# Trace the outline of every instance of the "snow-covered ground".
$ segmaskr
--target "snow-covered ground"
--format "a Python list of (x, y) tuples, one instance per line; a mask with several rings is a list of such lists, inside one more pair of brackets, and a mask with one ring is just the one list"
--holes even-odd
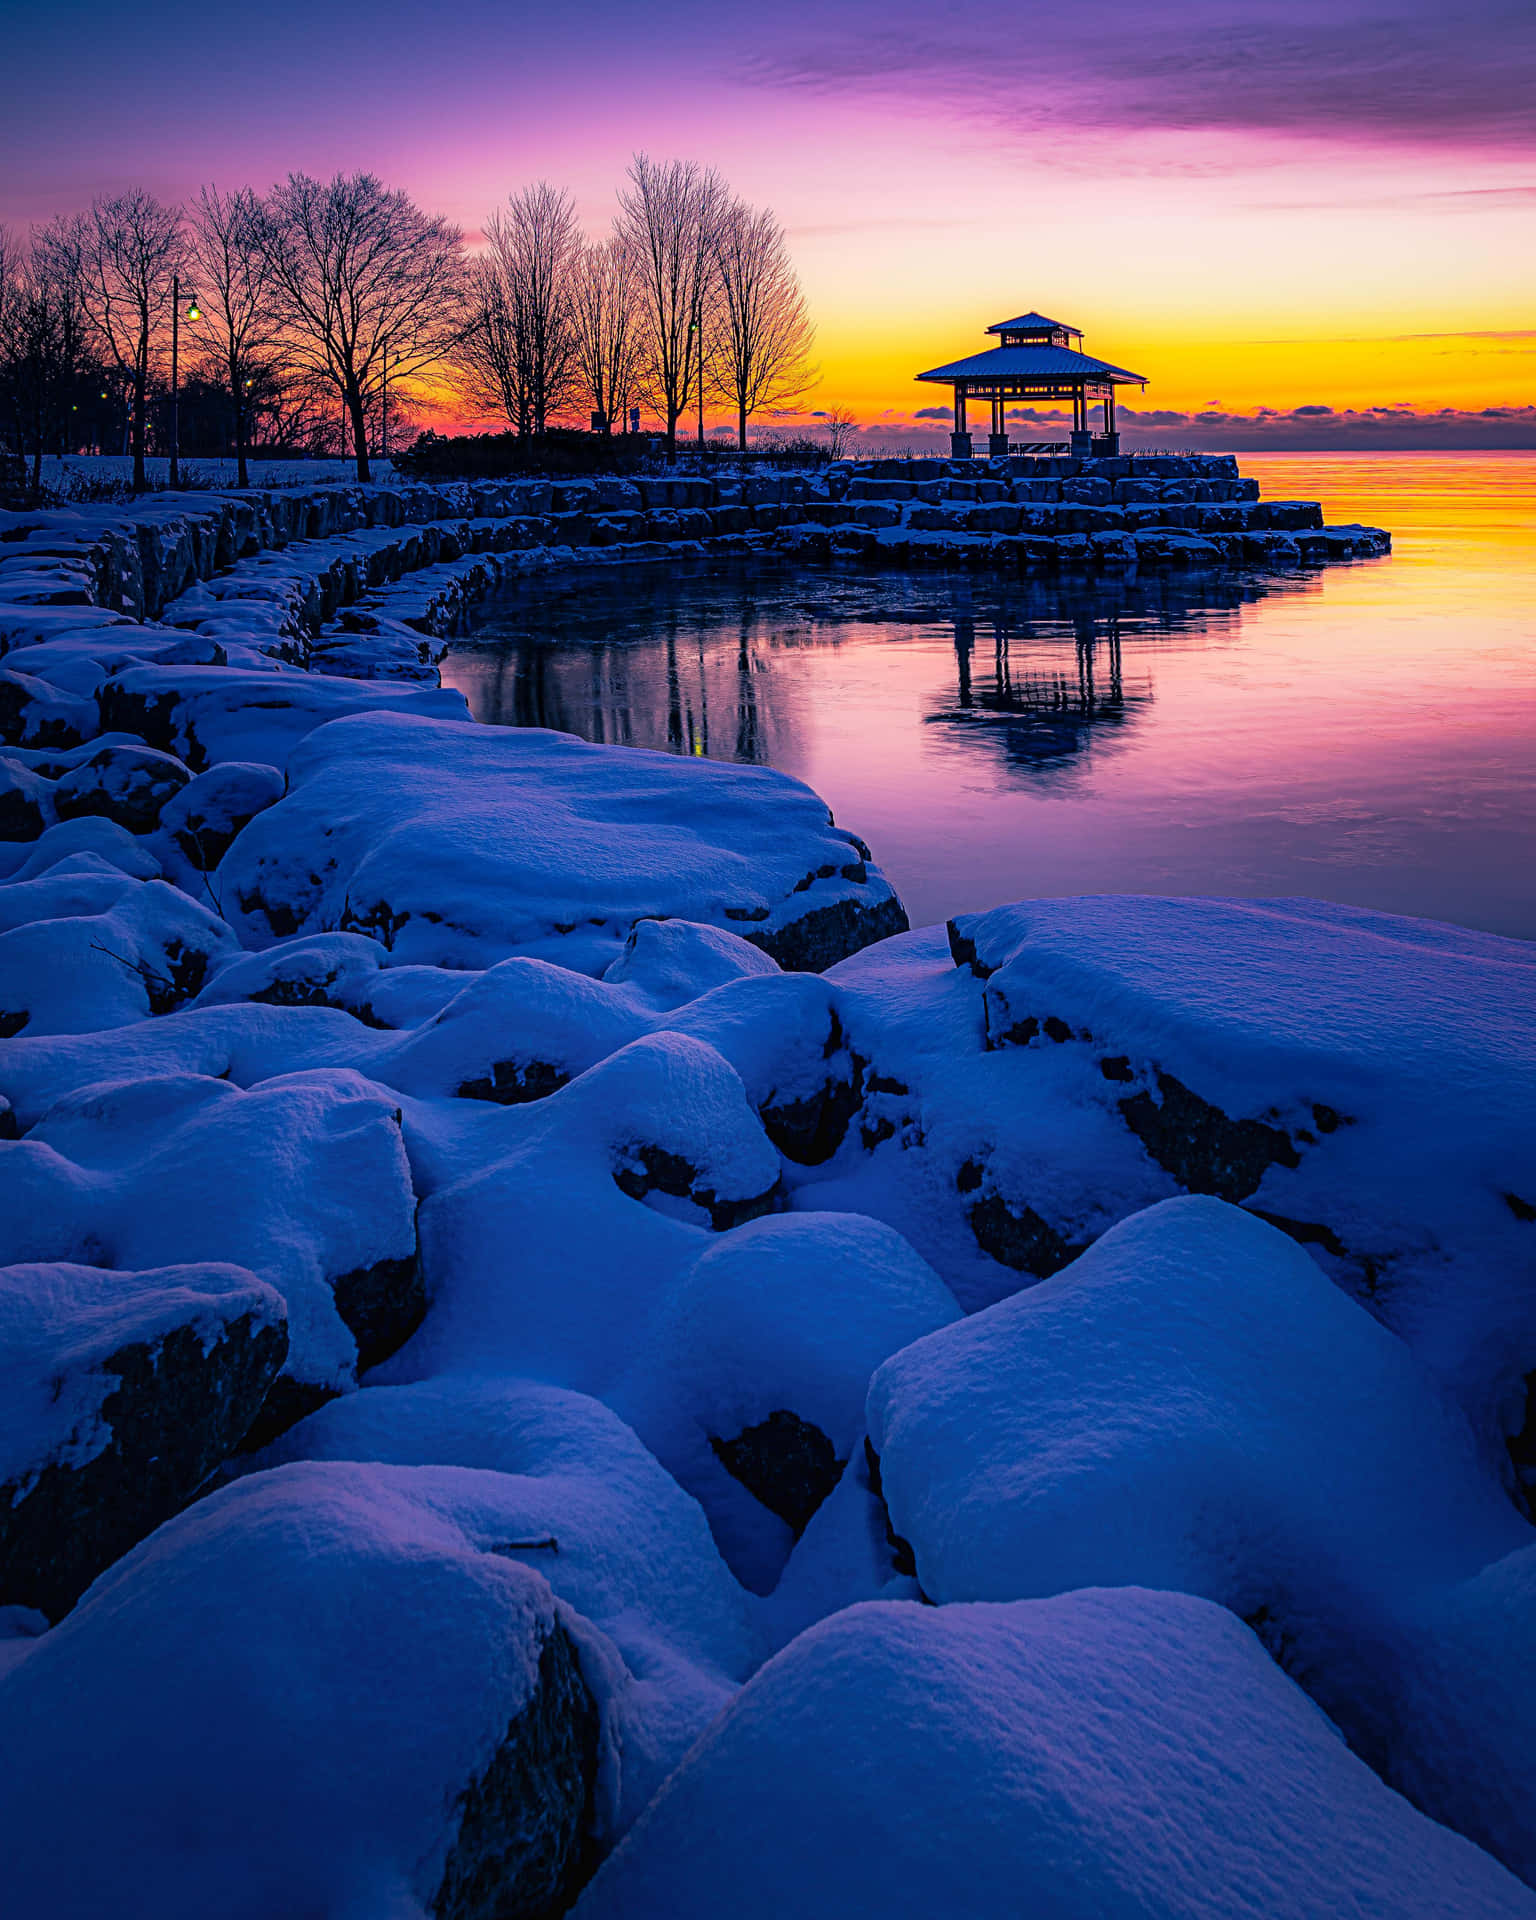
[(1309, 902), (1036, 901), (913, 933), (866, 847), (781, 774), (478, 727), (434, 673), (436, 624), (529, 508), (518, 490), (298, 490), (243, 500), (196, 494), (0, 521), (0, 1879), (5, 1915), (484, 1920), (504, 1914), (1052, 1915), (1060, 1920), (1536, 1916), (1536, 1084), (1536, 964), (1521, 943)]

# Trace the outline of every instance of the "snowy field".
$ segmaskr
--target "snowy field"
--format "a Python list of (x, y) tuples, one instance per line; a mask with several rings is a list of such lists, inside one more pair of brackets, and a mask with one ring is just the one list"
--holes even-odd
[(6, 1919), (501, 1920), (503, 1916), (1051, 1916), (1051, 1920), (1534, 1920), (1536, 1899), (1536, 949), (1520, 942), (1315, 902), (1103, 898), (1029, 902), (915, 931), (858, 835), (786, 774), (477, 725), (435, 672), (443, 620), (475, 559), (469, 520), (448, 494), (286, 495), (0, 515), (0, 1744)]

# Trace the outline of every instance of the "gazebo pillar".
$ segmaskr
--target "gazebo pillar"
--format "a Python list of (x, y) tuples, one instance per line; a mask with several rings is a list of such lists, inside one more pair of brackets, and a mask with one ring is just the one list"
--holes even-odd
[(956, 381), (954, 389), (954, 426), (951, 438), (951, 457), (957, 459), (970, 459), (972, 455), (972, 441), (966, 425), (966, 390), (963, 382)]
[(989, 443), (989, 455), (994, 458), (1006, 456), (1009, 449), (1004, 414), (1004, 401), (999, 394), (994, 393), (992, 400), (992, 413)]
[(1073, 389), (1073, 426), (1070, 438), (1070, 454), (1076, 458), (1091, 458), (1093, 437), (1087, 423), (1086, 383), (1079, 382)]
[(1103, 402), (1103, 452), (1109, 455), (1118, 455), (1118, 435), (1116, 424), (1114, 389), (1110, 384), (1105, 391)]

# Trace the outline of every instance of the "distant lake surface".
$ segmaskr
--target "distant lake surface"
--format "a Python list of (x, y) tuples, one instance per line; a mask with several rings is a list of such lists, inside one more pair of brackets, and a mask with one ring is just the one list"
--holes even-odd
[(1267, 498), (1320, 499), (1329, 524), (1360, 521), (1392, 530), (1392, 557), (1282, 576), (1236, 571), (1196, 581), (1168, 574), (1097, 586), (755, 565), (581, 572), (522, 586), (487, 603), (442, 666), (483, 722), (556, 727), (589, 739), (770, 764), (808, 781), (870, 846), (918, 925), (1016, 898), (1106, 892), (1320, 897), (1536, 939), (1536, 454), (1242, 456)]

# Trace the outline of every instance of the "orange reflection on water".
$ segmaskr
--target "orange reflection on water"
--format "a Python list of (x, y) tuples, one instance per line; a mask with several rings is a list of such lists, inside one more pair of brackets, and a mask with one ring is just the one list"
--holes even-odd
[(1128, 588), (1005, 587), (970, 577), (757, 572), (664, 578), (577, 577), (489, 609), (475, 645), (456, 649), (444, 667), (484, 720), (561, 726), (589, 737), (775, 764), (809, 781), (871, 846), (919, 924), (1012, 898), (1092, 892), (1309, 894), (1536, 938), (1536, 455), (1379, 455), (1255, 456), (1242, 462), (1270, 498), (1320, 498), (1330, 523), (1359, 520), (1393, 530), (1391, 559), (1265, 579), (1145, 577)]

